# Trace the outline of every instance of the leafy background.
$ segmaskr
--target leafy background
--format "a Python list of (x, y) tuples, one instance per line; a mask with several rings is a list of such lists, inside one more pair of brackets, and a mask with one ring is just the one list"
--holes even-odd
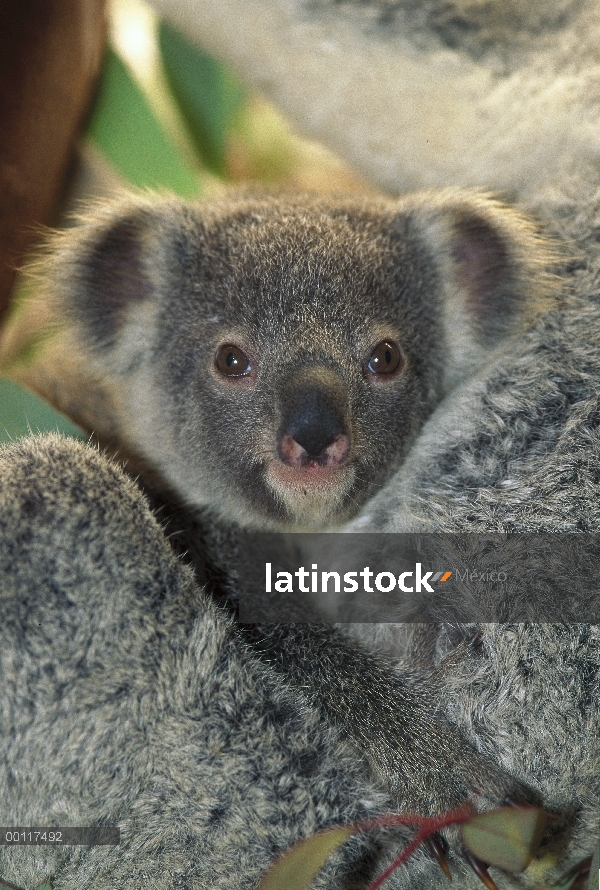
[[(272, 107), (245, 89), (236, 76), (218, 61), (202, 52), (166, 23), (160, 21), (141, 0), (114, 0), (111, 6), (109, 43), (96, 96), (82, 142), (85, 163), (65, 201), (65, 221), (78, 200), (92, 194), (104, 194), (122, 186), (173, 192), (186, 198), (203, 200), (239, 184), (256, 183), (273, 189), (292, 188), (323, 192), (368, 190), (368, 185), (322, 147), (300, 139)], [(0, 444), (35, 431), (59, 431), (71, 436), (84, 434), (36, 396), (6, 378), (19, 377), (19, 370), (39, 356), (51, 332), (49, 310), (26, 275), (20, 277), (0, 346), (0, 380)]]

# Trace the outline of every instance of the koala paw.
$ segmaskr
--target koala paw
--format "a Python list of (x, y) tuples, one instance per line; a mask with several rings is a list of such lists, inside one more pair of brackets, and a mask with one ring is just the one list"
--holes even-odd
[[(419, 726), (410, 737), (403, 733), (401, 747), (396, 743), (395, 750), (388, 749), (385, 755), (373, 745), (370, 756), (371, 762), (394, 796), (399, 810), (426, 816), (441, 815), (463, 805), (471, 806), (474, 814), (507, 805), (524, 805), (537, 803), (532, 792), (490, 759), (472, 748), (455, 727), (445, 721), (419, 719)], [(489, 890), (498, 890), (487, 870), (487, 865), (464, 848), (460, 826), (453, 824), (429, 839), (428, 848), (445, 873), (450, 874), (445, 855), (450, 849), (455, 856), (461, 856)]]

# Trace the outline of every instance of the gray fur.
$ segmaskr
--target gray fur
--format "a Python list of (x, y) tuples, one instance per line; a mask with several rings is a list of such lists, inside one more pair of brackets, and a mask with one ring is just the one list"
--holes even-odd
[[(595, 532), (600, 531), (598, 408), (600, 341), (600, 308), (598, 284), (600, 270), (598, 194), (582, 202), (577, 191), (569, 196), (550, 195), (538, 202), (562, 237), (568, 239), (577, 258), (564, 270), (566, 297), (475, 379), (458, 388), (432, 416), (403, 467), (348, 527), (348, 531)], [(571, 831), (569, 854), (575, 859), (591, 852), (590, 838), (598, 837), (600, 826), (600, 658), (598, 626), (577, 625), (510, 625), (487, 624), (479, 657), (455, 660), (452, 656), (439, 672), (448, 715), (476, 744), (541, 795), (547, 807), (556, 808)], [(387, 626), (376, 631), (366, 626), (354, 629), (358, 638), (408, 659), (419, 645), (419, 632)], [(448, 624), (428, 643), (432, 669), (451, 653), (461, 636)], [(550, 585), (545, 596), (556, 596)]]
[[(58, 890), (85, 888), (209, 887), (235, 890), (255, 887), (260, 875), (288, 845), (328, 824), (372, 816), (391, 807), (333, 730), (323, 725), (299, 692), (283, 688), (271, 669), (257, 661), (240, 640), (230, 619), (196, 588), (191, 571), (174, 556), (138, 488), (115, 464), (78, 442), (48, 435), (0, 449), (0, 570), (2, 574), (0, 638), (0, 823), (5, 827), (119, 825), (120, 847), (0, 847), (0, 877), (26, 888), (36, 887), (50, 873)], [(336, 856), (316, 886), (348, 889), (365, 880), (380, 847), (360, 841)], [(428, 867), (427, 856), (418, 856), (411, 870), (414, 876)]]

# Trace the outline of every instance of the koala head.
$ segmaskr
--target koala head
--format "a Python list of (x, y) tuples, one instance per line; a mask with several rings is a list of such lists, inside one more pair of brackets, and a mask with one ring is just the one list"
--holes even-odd
[(117, 395), (122, 434), (190, 504), (213, 509), (223, 518), (251, 528), (319, 529), (343, 522), (398, 467), (427, 416), (449, 388), (476, 369), (504, 339), (516, 333), (549, 289), (548, 252), (532, 225), (511, 210), (484, 196), (452, 192), (408, 197), (402, 201), (239, 196), (208, 204), (130, 197), (95, 210), (55, 242), (51, 253), (52, 283), (87, 360), (104, 376)]

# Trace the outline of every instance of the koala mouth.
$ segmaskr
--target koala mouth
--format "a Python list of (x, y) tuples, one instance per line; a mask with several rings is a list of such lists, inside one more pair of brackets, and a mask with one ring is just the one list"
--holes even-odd
[(278, 460), (271, 461), (267, 470), (267, 478), (281, 496), (285, 489), (300, 496), (316, 495), (320, 492), (329, 494), (332, 488), (341, 486), (345, 489), (349, 473), (353, 475), (347, 464), (350, 451), (350, 440), (348, 435), (340, 433), (331, 437), (304, 437), (301, 442), (288, 433), (281, 437), (278, 448)]
[(265, 481), (287, 514), (287, 523), (309, 529), (319, 529), (334, 520), (337, 514), (343, 512), (346, 497), (355, 480), (355, 467), (351, 464), (325, 464), (314, 459), (292, 466), (284, 464), (281, 460), (273, 459), (267, 465), (265, 471)]
[(299, 465), (292, 466), (286, 465), (277, 460), (273, 460), (267, 467), (267, 479), (278, 489), (284, 486), (293, 491), (303, 486), (315, 491), (321, 490), (325, 491), (342, 484), (346, 481), (349, 475), (353, 475), (352, 468), (347, 465), (341, 466), (337, 464), (323, 464), (315, 460), (311, 460)]

